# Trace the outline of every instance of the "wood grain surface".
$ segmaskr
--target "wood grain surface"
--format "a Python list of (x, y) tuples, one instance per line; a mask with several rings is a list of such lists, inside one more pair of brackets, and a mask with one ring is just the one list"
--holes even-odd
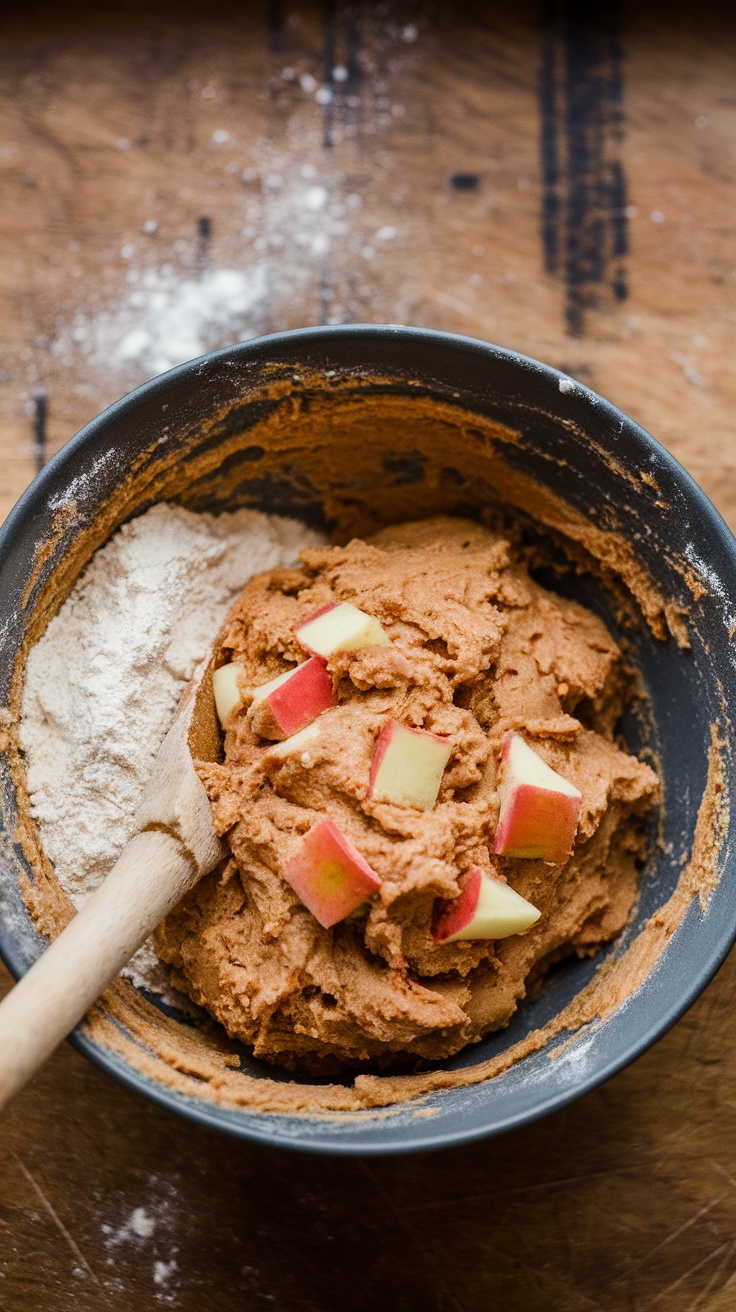
[[(736, 529), (736, 23), (714, 6), (558, 3), (509, 5), (236, 3), (149, 5), (122, 0), (114, 6), (23, 5), (0, 19), (0, 511), (5, 514), (46, 458), (99, 410), (187, 348), (182, 336), (206, 350), (239, 336), (317, 322), (392, 321), (439, 327), (498, 341), (560, 366), (619, 404), (671, 448)], [(431, 1156), (364, 1161), (303, 1158), (232, 1143), (163, 1112), (108, 1080), (65, 1046), (6, 1115), (0, 1128), (0, 1309), (4, 1312), (262, 1308), (473, 1312), (492, 1308), (560, 1312), (730, 1312), (736, 1305), (736, 1061), (733, 1026), (736, 960), (732, 957), (686, 1018), (647, 1055), (591, 1096), (520, 1134)], [(202, 303), (221, 276), (240, 291), (236, 309)]]

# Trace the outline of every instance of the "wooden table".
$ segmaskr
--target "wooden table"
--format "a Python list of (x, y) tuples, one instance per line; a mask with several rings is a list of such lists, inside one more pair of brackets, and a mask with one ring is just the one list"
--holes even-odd
[[(5, 514), (42, 462), (89, 418), (152, 371), (184, 320), (204, 350), (237, 335), (326, 321), (397, 321), (439, 327), (495, 340), (565, 368), (633, 414), (680, 458), (736, 529), (736, 29), (716, 8), (582, 3), (444, 6), (427, 3), (271, 3), (147, 6), (132, 0), (71, 10), (29, 3), (0, 21), (2, 75), (0, 301), (0, 508)], [(115, 1085), (65, 1047), (3, 1119), (0, 1143), (0, 1309), (4, 1312), (127, 1309), (367, 1309), (728, 1312), (736, 1306), (736, 1062), (733, 1019), (736, 961), (733, 957), (686, 1018), (637, 1064), (567, 1111), (503, 1139), (431, 1156), (369, 1161), (316, 1160), (237, 1145), (166, 1114)], [(202, 314), (201, 293), (223, 269), (237, 272), (242, 308), (218, 324)], [(167, 341), (156, 340), (155, 294), (167, 322)]]

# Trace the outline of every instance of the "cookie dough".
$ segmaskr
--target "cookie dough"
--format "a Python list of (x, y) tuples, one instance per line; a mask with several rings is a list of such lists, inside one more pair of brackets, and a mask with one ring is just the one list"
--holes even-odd
[[(619, 649), (602, 622), (585, 608), (548, 592), (530, 577), (521, 549), (509, 539), (470, 522), (441, 518), (385, 529), (369, 541), (305, 549), (302, 569), (277, 569), (251, 580), (220, 634), (216, 662), (242, 661), (245, 683), (262, 685), (305, 658), (293, 627), (329, 603), (348, 601), (381, 621), (389, 644), (333, 653), (328, 663), (339, 705), (322, 713), (318, 743), (298, 756), (274, 757), (243, 711), (226, 731), (224, 763), (199, 765), (218, 833), (225, 837), (231, 857), (187, 896), (157, 931), (157, 950), (172, 967), (176, 983), (260, 1058), (287, 1068), (330, 1074), (341, 1068), (447, 1057), (508, 1022), (519, 1003), (552, 964), (568, 954), (589, 955), (622, 929), (635, 902), (638, 868), (645, 852), (645, 821), (659, 789), (655, 772), (616, 744), (616, 724), (634, 689)], [(565, 864), (489, 855), (498, 816), (498, 763), (508, 730), (517, 730), (544, 760), (579, 789), (583, 800), (574, 851)], [(279, 873), (307, 832), (327, 814), (383, 881), (378, 895), (332, 929), (323, 929)], [(374, 744), (389, 718), (452, 739), (452, 749), (435, 808), (424, 811), (366, 798)], [(436, 942), (431, 929), (437, 900), (452, 898), (469, 866), (495, 872), (543, 913), (529, 932), (501, 940)]]

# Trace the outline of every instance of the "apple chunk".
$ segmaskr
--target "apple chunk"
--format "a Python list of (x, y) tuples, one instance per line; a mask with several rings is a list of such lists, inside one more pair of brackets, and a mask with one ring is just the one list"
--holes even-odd
[(429, 811), (435, 805), (446, 765), (452, 750), (451, 740), (423, 730), (412, 729), (394, 720), (388, 720), (376, 742), (369, 781), (368, 798)]
[(523, 932), (540, 918), (540, 911), (499, 879), (491, 877), (476, 867), (465, 872), (459, 879), (460, 893), (456, 898), (441, 901), (435, 913), (433, 936), (439, 942), (490, 939), (501, 939)]
[(316, 723), (312, 723), (305, 728), (279, 742), (273, 744), (268, 747), (266, 755), (267, 760), (273, 759), (279, 761), (295, 756), (301, 756), (304, 767), (314, 762), (310, 751), (315, 748), (321, 733), (320, 726)]
[(564, 862), (571, 852), (579, 820), (582, 798), (578, 789), (550, 767), (531, 749), (520, 735), (512, 732), (506, 736), (502, 754), (501, 808), (494, 843), (494, 852), (499, 855), (536, 859), (556, 864)]
[(387, 635), (377, 619), (347, 602), (329, 604), (309, 616), (294, 628), (294, 632), (301, 646), (313, 655), (327, 659), (338, 650), (355, 650), (366, 647), (387, 645), (388, 641)]
[(243, 704), (244, 700), (244, 694), (240, 687), (240, 680), (245, 669), (241, 662), (232, 662), (216, 669), (213, 673), (212, 679), (214, 699), (218, 717), (223, 728), (227, 728), (230, 721)]
[(250, 712), (251, 726), (260, 736), (277, 740), (284, 739), (310, 724), (325, 710), (338, 704), (324, 660), (313, 657), (301, 664), (255, 689), (253, 693)]
[(329, 928), (345, 918), (381, 887), (381, 881), (360, 854), (328, 817), (322, 817), (307, 833), (294, 854), (282, 869), (281, 874), (307, 908), (324, 928)]

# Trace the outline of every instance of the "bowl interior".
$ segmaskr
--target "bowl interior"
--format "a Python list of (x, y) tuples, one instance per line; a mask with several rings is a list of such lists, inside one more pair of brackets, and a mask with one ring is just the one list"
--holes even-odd
[[(679, 926), (665, 949), (646, 960), (638, 986), (607, 1019), (531, 1054), (494, 1078), (376, 1111), (340, 1117), (265, 1114), (214, 1102), (195, 1073), (176, 1077), (156, 1053), (156, 1030), (190, 1054), (207, 1039), (123, 982), (112, 988), (93, 1028), (80, 1026), (74, 1040), (94, 1060), (158, 1101), (236, 1134), (297, 1147), (342, 1152), (379, 1152), (445, 1144), (518, 1125), (568, 1101), (604, 1079), (644, 1049), (692, 1002), (720, 963), (736, 933), (736, 890), (722, 875), (731, 857), (727, 805), (734, 790), (729, 703), (734, 667), (730, 597), (736, 597), (736, 559), (733, 538), (708, 501), (671, 457), (620, 412), (554, 371), (482, 343), (417, 331), (358, 327), (287, 334), (232, 348), (175, 370), (118, 402), (67, 445), (29, 489), (0, 533), (0, 589), (4, 610), (0, 657), (3, 702), (16, 714), (24, 657), (93, 551), (120, 522), (160, 499), (175, 499), (193, 509), (221, 510), (244, 506), (293, 515), (347, 538), (387, 523), (442, 512), (495, 520), (510, 503), (530, 538), (546, 544), (551, 564), (574, 560), (578, 568), (545, 573), (542, 581), (594, 608), (634, 653), (647, 693), (647, 708), (629, 716), (623, 730), (631, 749), (649, 754), (664, 781), (664, 804), (632, 925), (603, 955), (557, 967), (538, 996), (521, 1006), (508, 1029), (443, 1064), (446, 1071), (478, 1067), (546, 1025), (590, 984), (604, 959), (620, 958), (655, 911), (672, 899), (688, 858), (717, 740), (722, 806), (712, 823), (724, 831), (711, 845), (713, 887), (705, 910), (680, 883)], [(12, 732), (3, 763), (0, 948), (14, 974), (25, 970), (43, 946), (21, 890), (49, 928), (58, 912), (59, 896), (24, 818), (22, 772)], [(274, 1071), (241, 1052), (242, 1070), (273, 1079)]]

